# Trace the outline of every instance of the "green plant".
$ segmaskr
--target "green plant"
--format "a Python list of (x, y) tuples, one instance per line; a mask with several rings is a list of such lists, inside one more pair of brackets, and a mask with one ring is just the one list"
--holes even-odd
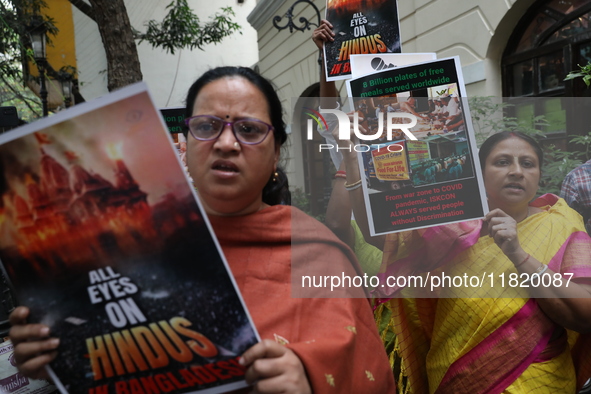
[(301, 187), (295, 187), (291, 192), (291, 201), (292, 205), (298, 208), (310, 216), (314, 217), (316, 219), (321, 222), (324, 222), (325, 218), (325, 213), (315, 215), (311, 212), (310, 205), (310, 194), (305, 192)]
[(591, 148), (591, 132), (587, 135), (583, 136), (575, 136), (570, 138), (570, 142), (578, 145), (582, 145), (582, 150), (578, 151), (567, 152), (559, 149), (552, 145), (545, 148), (545, 162), (542, 171), (542, 176), (540, 188), (541, 193), (550, 193), (559, 194), (563, 180), (569, 172), (591, 158), (590, 154)]
[(197, 48), (203, 50), (203, 45), (220, 42), (224, 38), (239, 30), (241, 26), (232, 20), (235, 14), (231, 7), (224, 7), (207, 22), (203, 23), (193, 12), (186, 0), (175, 0), (166, 6), (169, 11), (161, 23), (151, 20), (144, 24), (148, 28), (144, 34), (134, 29), (134, 36), (140, 43), (146, 39), (153, 47), (161, 47), (168, 53), (174, 54), (176, 50), (185, 48), (192, 49)]
[(589, 87), (591, 86), (591, 62), (584, 66), (578, 65), (578, 66), (580, 70), (573, 71), (569, 72), (565, 78), (564, 79), (565, 81), (575, 79), (581, 77), (588, 88)]
[[(503, 116), (505, 111), (511, 104), (496, 101), (491, 97), (474, 97), (469, 99), (469, 105), (475, 131), (476, 140), (478, 147), (491, 135), (501, 131), (519, 131), (533, 136), (542, 142), (546, 137), (542, 130), (549, 124), (543, 115), (534, 117), (528, 122), (521, 122), (516, 118)], [(570, 171), (591, 158), (591, 133), (586, 135), (569, 137), (570, 142), (581, 146), (583, 149), (570, 152), (559, 149), (553, 144), (546, 145), (544, 149), (544, 162), (542, 166), (542, 177), (538, 194), (552, 193), (559, 194), (563, 179)]]
[(468, 99), (472, 120), (474, 126), (477, 145), (479, 146), (491, 135), (501, 131), (516, 131), (521, 132), (541, 138), (546, 138), (542, 130), (549, 125), (544, 116), (534, 116), (526, 122), (514, 117), (508, 117), (504, 115), (507, 108), (512, 107), (512, 105), (489, 96), (476, 96)]

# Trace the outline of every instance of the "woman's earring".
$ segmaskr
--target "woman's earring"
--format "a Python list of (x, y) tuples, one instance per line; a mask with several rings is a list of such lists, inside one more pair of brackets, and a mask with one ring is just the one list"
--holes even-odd
[(276, 182), (279, 175), (278, 172), (275, 172), (272, 179), (273, 182)]

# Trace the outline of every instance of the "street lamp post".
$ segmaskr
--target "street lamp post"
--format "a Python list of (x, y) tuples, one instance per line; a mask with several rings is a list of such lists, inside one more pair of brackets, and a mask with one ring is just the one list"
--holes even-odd
[(63, 71), (58, 72), (58, 78), (60, 82), (64, 99), (64, 104), (66, 108), (70, 107), (71, 103), (72, 96), (73, 76), (69, 72)]
[(46, 37), (47, 28), (41, 16), (35, 16), (31, 19), (31, 23), (29, 27), (29, 31), (32, 47), (34, 59), (40, 75), (40, 96), (42, 103), (44, 117), (48, 116), (48, 99), (47, 101), (48, 92), (46, 87), (45, 74), (47, 61), (46, 58)]

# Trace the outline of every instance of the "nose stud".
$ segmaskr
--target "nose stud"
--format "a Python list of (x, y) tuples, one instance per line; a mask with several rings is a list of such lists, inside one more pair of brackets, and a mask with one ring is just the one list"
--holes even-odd
[(239, 148), (240, 146), (241, 145), (237, 142), (234, 142), (234, 146), (235, 148)]

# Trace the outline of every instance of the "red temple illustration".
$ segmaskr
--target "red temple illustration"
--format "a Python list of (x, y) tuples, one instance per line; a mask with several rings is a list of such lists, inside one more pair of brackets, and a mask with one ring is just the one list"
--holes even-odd
[[(63, 152), (69, 163), (68, 168), (46, 152), (43, 146), (52, 143), (47, 136), (36, 133), (41, 155), (38, 173), (27, 172), (21, 180), (21, 189), (14, 184), (11, 190), (4, 194), (4, 210), (0, 224), (0, 240), (3, 253), (7, 253), (38, 274), (49, 271), (57, 273), (60, 267), (91, 264), (107, 260), (114, 254), (129, 253), (145, 248), (147, 243), (156, 247), (159, 235), (153, 222), (153, 211), (147, 200), (148, 194), (141, 189), (126, 165), (117, 146), (108, 148), (116, 181), (111, 182), (79, 164), (78, 156), (72, 151)], [(16, 189), (25, 191), (24, 195), (18, 193)]]

